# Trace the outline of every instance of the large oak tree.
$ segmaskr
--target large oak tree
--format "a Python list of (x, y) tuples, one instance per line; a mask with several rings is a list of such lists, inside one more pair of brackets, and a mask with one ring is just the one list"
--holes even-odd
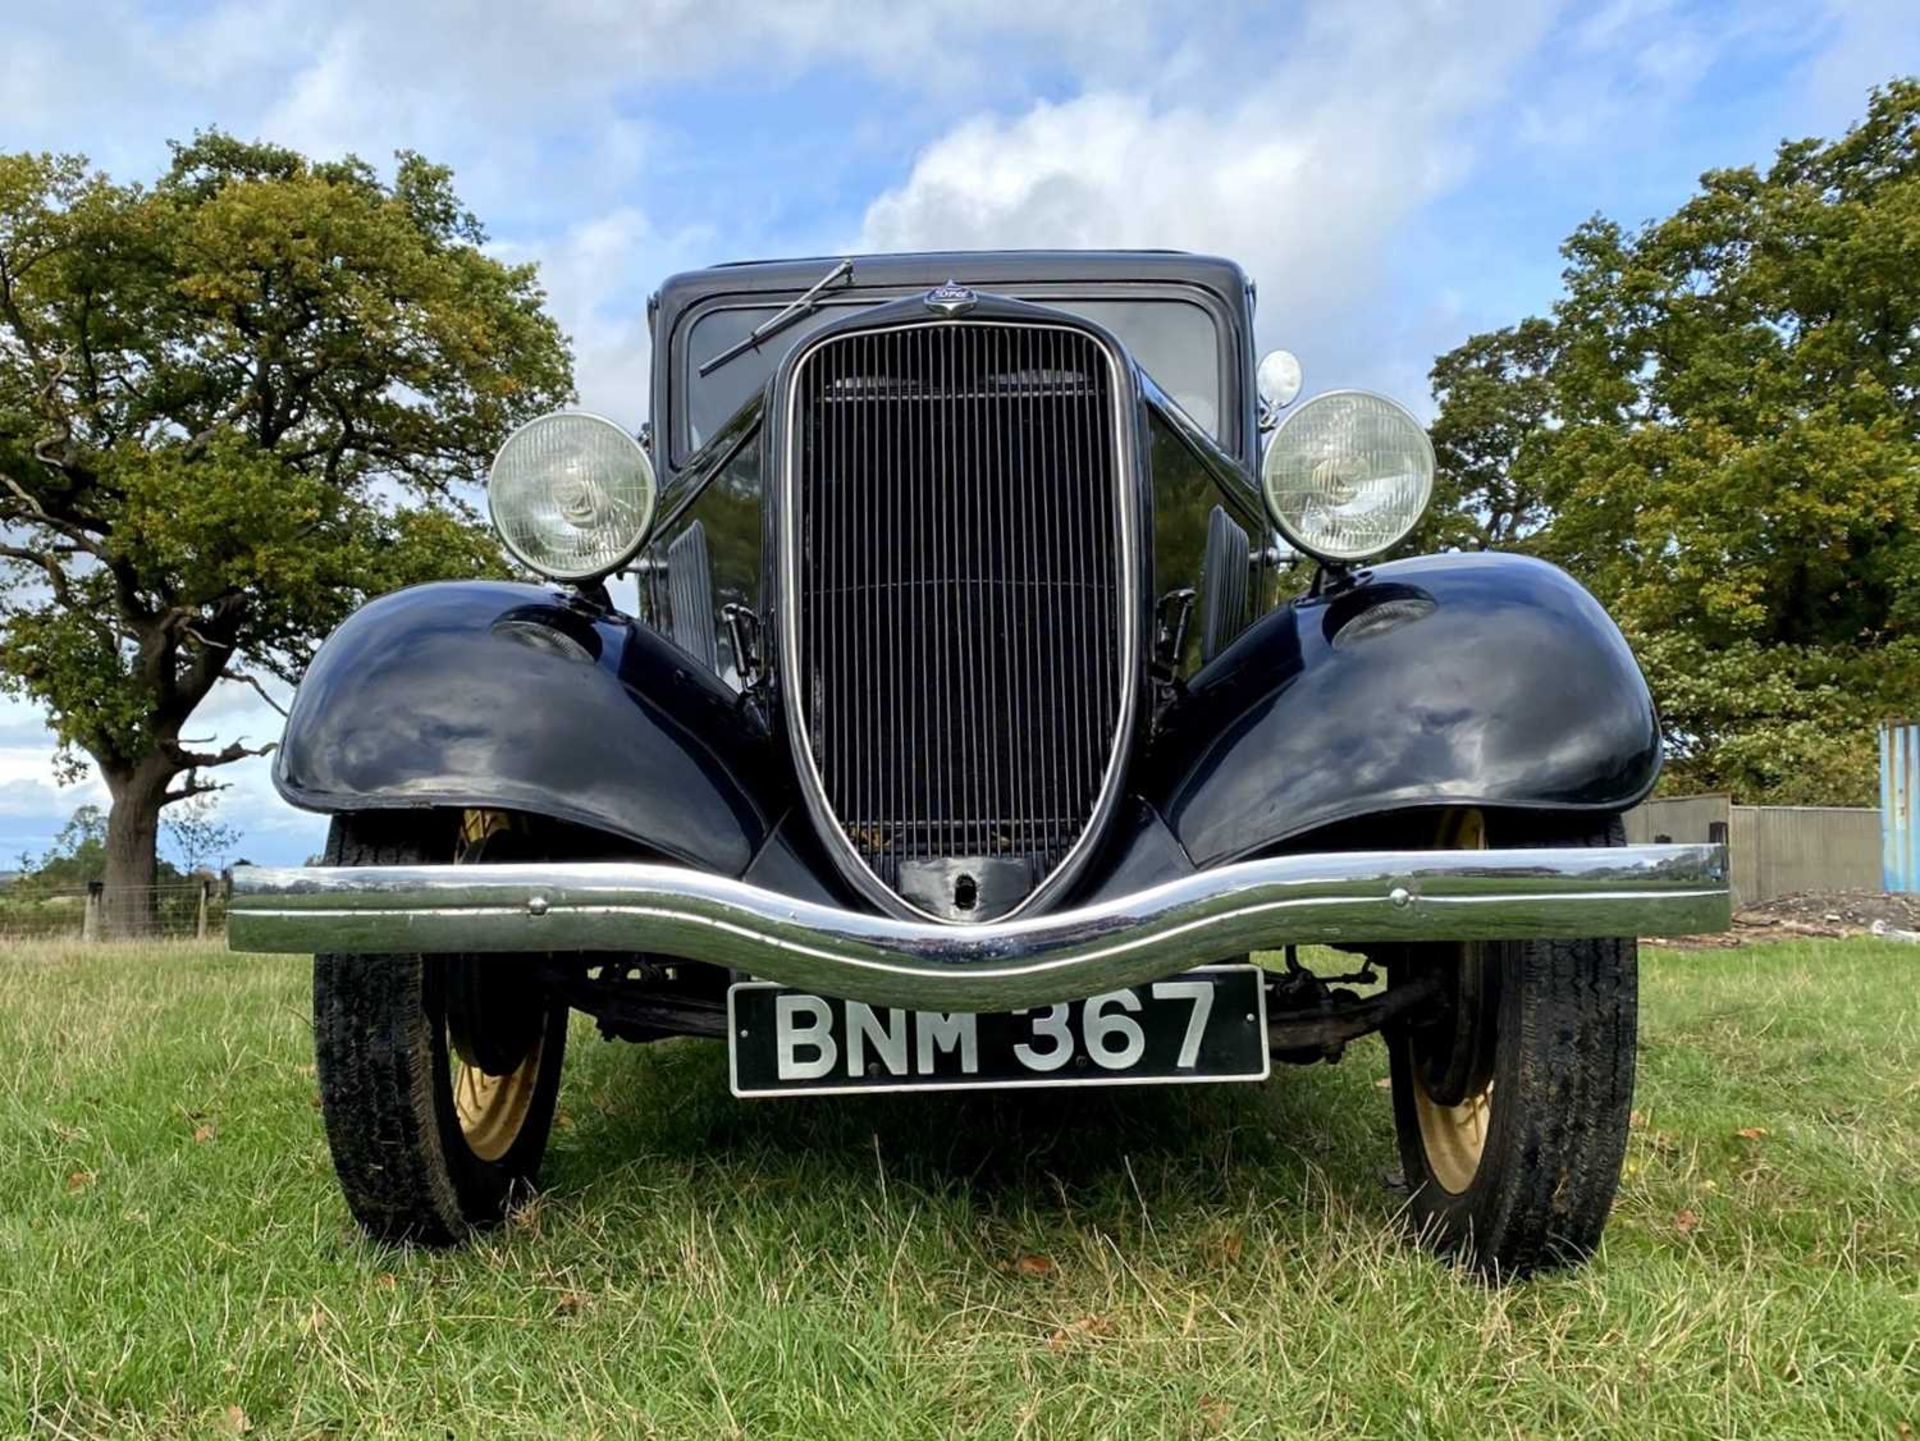
[(1874, 723), (1920, 708), (1920, 108), (1920, 82), (1903, 80), (1874, 93), (1866, 117), (1839, 140), (1785, 143), (1770, 168), (1712, 171), (1676, 213), (1632, 230), (1597, 217), (1566, 242), (1565, 292), (1550, 317), (1473, 338), (1434, 367), (1441, 499), (1428, 538), (1526, 548), (1568, 567), (1606, 603), (1634, 643), (1662, 708), (1675, 787), (1725, 789), (1754, 802), (1871, 804), (1874, 794)]
[(458, 203), (448, 170), (403, 153), (389, 180), (353, 157), (331, 164), (213, 132), (174, 148), (171, 168), (151, 186), (114, 183), (76, 157), (0, 154), (0, 686), (43, 705), (71, 765), (90, 755), (112, 796), (105, 843), (108, 925), (124, 933), (146, 925), (161, 808), (218, 786), (209, 772), (264, 749), (245, 740), (194, 736), (193, 716), (217, 684), (296, 680), (317, 641), (368, 596), (423, 579), (494, 571), (499, 557), (464, 497), (508, 427), (571, 396), (571, 359), (530, 268), (489, 257), (479, 223)]

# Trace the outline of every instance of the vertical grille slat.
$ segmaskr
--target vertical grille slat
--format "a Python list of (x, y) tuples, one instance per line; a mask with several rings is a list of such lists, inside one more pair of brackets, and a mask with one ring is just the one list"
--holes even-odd
[[(1082, 536), (1080, 546), (1080, 572), (1084, 577), (1084, 584), (1089, 587), (1099, 584), (1095, 570), (1097, 551), (1092, 547), (1088, 538)], [(1095, 439), (1084, 435), (1081, 439), (1081, 464), (1084, 471), (1091, 473), (1094, 467)], [(1097, 629), (1089, 625), (1084, 606), (1081, 613), (1082, 645), (1096, 647), (1099, 638)], [(1117, 658), (1103, 653), (1099, 663), (1105, 665), (1118, 665)], [(1083, 709), (1081, 723), (1084, 728), (1088, 722)], [(1092, 782), (1097, 783), (1097, 777), (1088, 777)]]
[(993, 868), (1001, 914), (1032, 894), (1070, 858), (1099, 808), (1128, 700), (1122, 654), (1132, 599), (1122, 593), (1125, 489), (1114, 419), (1114, 372), (1098, 339), (1064, 327), (952, 322), (848, 335), (820, 343), (794, 371), (791, 501), (794, 566), (796, 742), (808, 748), (821, 800), (864, 867), (895, 895), (931, 862), (953, 862), (947, 872)]
[[(1044, 487), (1039, 506), (1039, 564), (1043, 573), (1058, 574), (1056, 501), (1064, 467), (1058, 446), (1055, 406), (1041, 404), (1036, 409), (1041, 451), (1051, 459), (1049, 483)], [(1045, 654), (1038, 656), (1033, 692), (1042, 710), (1042, 729), (1047, 743), (1037, 751), (1038, 786), (1043, 795), (1058, 794), (1060, 786), (1060, 757), (1063, 741), (1058, 721), (1064, 692), (1044, 689)], [(1073, 597), (1064, 585), (1054, 594), (1059, 604), (1047, 605), (1045, 595), (1036, 595), (1035, 635), (1051, 635), (1062, 645), (1056, 628), (1057, 618)], [(1043, 338), (1037, 382), (1044, 389), (1057, 373), (1055, 334)], [(1040, 845), (1050, 848), (1056, 843), (1056, 807), (1040, 806), (1041, 826)]]

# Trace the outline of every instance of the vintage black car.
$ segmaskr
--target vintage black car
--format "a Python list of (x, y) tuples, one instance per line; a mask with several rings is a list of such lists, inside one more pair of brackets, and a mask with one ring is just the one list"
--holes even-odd
[[(1254, 365), (1252, 286), (1230, 261), (1169, 252), (891, 255), (723, 266), (671, 278), (652, 301), (653, 421), (638, 437), (585, 413), (540, 418), (507, 439), (488, 479), (491, 517), (512, 556), (551, 582), (427, 584), (368, 603), (323, 646), (296, 694), (274, 776), (287, 801), (334, 817), (323, 866), (237, 873), (230, 931), (235, 948), (314, 952), (317, 1062), (326, 1128), (350, 1209), (375, 1236), (446, 1244), (499, 1217), (546, 1149), (572, 1009), (617, 1038), (724, 1037), (737, 1095), (806, 1097), (869, 1090), (1263, 1081), (1273, 1061), (1320, 1062), (1371, 1031), (1385, 1034), (1410, 1220), (1430, 1244), (1505, 1276), (1585, 1256), (1598, 1240), (1622, 1164), (1635, 1062), (1636, 936), (1723, 928), (1730, 903), (1721, 847), (1624, 844), (1620, 816), (1654, 786), (1662, 749), (1650, 694), (1619, 630), (1567, 574), (1521, 556), (1449, 553), (1377, 564), (1418, 522), (1434, 480), (1433, 448), (1409, 412), (1377, 395), (1333, 390), (1292, 406), (1299, 370), (1283, 352)], [(1306, 943), (1351, 952), (1354, 975), (1330, 978), (1296, 957)], [(635, 576), (638, 615), (614, 607), (606, 580)]]

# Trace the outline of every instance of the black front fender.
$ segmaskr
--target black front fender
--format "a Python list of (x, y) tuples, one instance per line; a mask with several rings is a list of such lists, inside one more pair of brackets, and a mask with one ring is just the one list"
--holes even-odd
[(1661, 763), (1660, 735), (1651, 695), (1623, 636), (1596, 601), (1567, 574), (1538, 560), (1490, 554), (1437, 556), (1378, 566), (1345, 592), (1283, 607), (1264, 617), (1195, 677), (1169, 712), (1149, 754), (1142, 789), (1196, 865), (1203, 868), (1248, 856), (1334, 822), (1416, 806), (1472, 805), (1614, 811), (1634, 805), (1652, 789)]
[(537, 586), (482, 582), (428, 584), (382, 597), (358, 611), (325, 643), (299, 686), (275, 765), (275, 785), (292, 804), (322, 812), (429, 806), (490, 807), (550, 816), (627, 838), (664, 855), (733, 877), (744, 872), (790, 799), (790, 766), (765, 729), (729, 689), (659, 635), (616, 614), (593, 610)]

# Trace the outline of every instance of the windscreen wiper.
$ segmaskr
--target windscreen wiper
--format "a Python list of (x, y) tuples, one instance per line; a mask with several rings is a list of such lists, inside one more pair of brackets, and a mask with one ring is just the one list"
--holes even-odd
[(844, 258), (832, 270), (793, 302), (757, 327), (737, 343), (701, 364), (697, 375), (704, 377), (746, 351), (756, 348), (761, 342), (819, 307), (821, 294), (831, 286), (842, 280), (850, 280), (853, 267), (852, 258)]

